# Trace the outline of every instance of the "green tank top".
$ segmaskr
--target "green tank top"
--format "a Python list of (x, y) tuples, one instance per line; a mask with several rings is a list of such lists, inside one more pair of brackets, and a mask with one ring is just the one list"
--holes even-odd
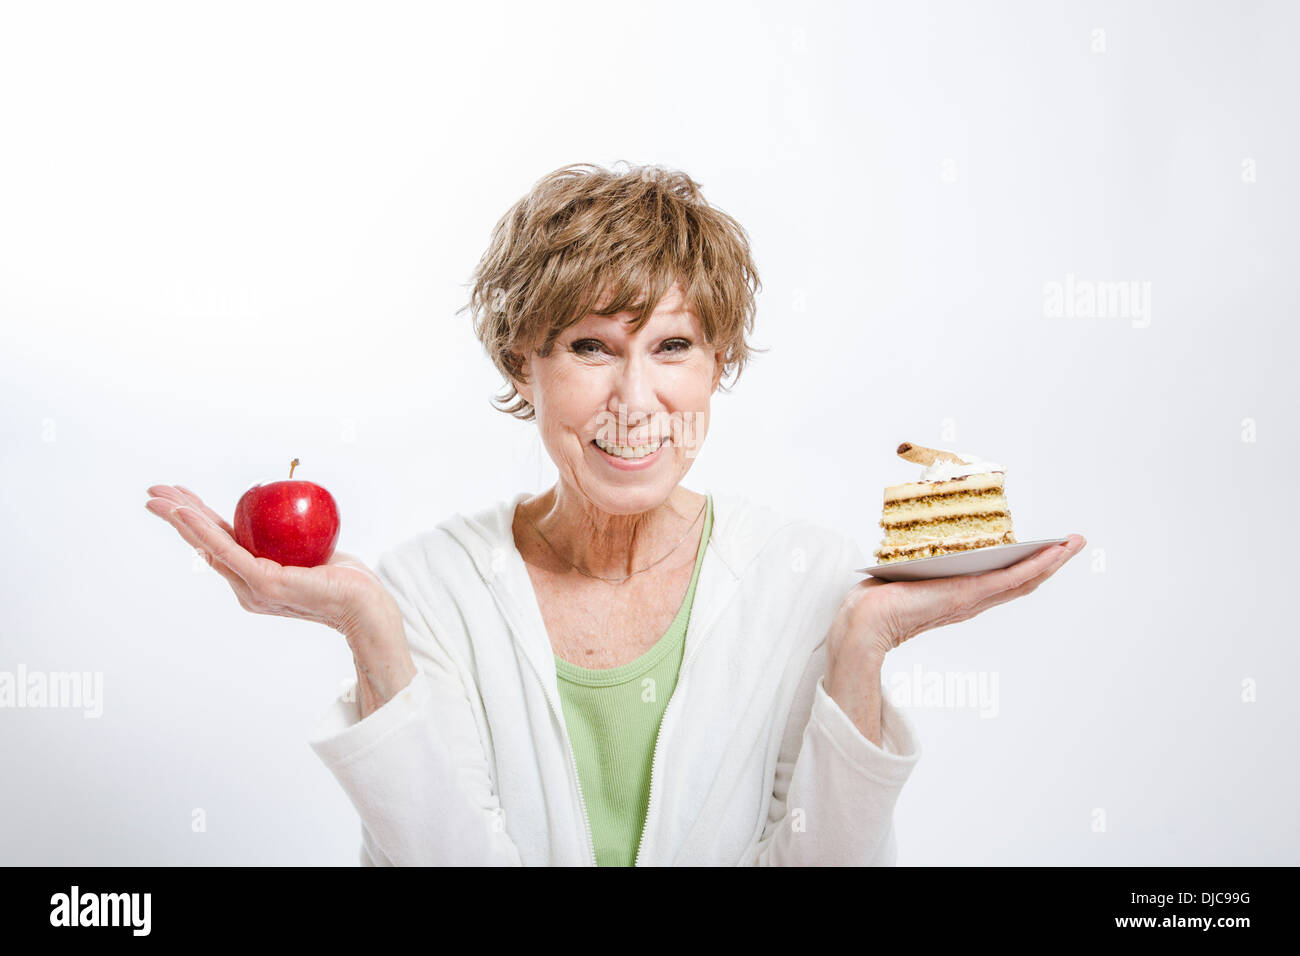
[(578, 769), (579, 779), (599, 866), (633, 866), (648, 806), (652, 759), (661, 718), (677, 681), (694, 593), (712, 526), (713, 504), (711, 495), (706, 495), (705, 520), (691, 580), (677, 615), (662, 638), (637, 659), (613, 669), (588, 669), (555, 657), (561, 703)]

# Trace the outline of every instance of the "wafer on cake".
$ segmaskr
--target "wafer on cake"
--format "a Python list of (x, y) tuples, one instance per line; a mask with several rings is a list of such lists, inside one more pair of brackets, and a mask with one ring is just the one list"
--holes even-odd
[(903, 443), (896, 452), (906, 460), (925, 465), (921, 480), (885, 487), (881, 523), (885, 536), (874, 554), (879, 564), (924, 558), (1016, 542), (1004, 490), (1005, 468), (972, 456)]

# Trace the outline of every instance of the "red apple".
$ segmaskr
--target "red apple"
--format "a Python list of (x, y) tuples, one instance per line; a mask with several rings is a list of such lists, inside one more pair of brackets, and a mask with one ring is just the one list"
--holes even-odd
[(340, 517), (335, 500), (325, 488), (306, 480), (292, 480), (293, 470), (300, 463), (295, 457), (290, 466), (290, 480), (254, 484), (241, 496), (236, 507), (233, 525), (237, 542), (256, 557), (264, 557), (286, 566), (315, 567), (326, 563), (333, 554), (340, 530)]

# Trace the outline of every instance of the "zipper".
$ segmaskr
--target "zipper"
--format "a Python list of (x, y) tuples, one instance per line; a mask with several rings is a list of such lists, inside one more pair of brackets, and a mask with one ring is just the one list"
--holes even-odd
[[(516, 643), (522, 650), (562, 731), (570, 777), (576, 787), (583, 818), (589, 864), (597, 867), (593, 836), (575, 757), (560, 707), (554, 698), (524, 645), (521, 636), (524, 632), (515, 616), (513, 608), (507, 605), (493, 587), (488, 588), (500, 611), (510, 624)], [(646, 814), (633, 865), (639, 866), (653, 806), (655, 771), (657, 767), (663, 726), (680, 689), (684, 685), (691, 665), (708, 637), (712, 634), (716, 624), (736, 596), (734, 592), (717, 610), (710, 622), (703, 627), (694, 647), (683, 661), (677, 684), (661, 718), (652, 755), (649, 795)], [(710, 541), (708, 546), (712, 546), (712, 535)]]
[[(647, 808), (633, 866), (641, 866), (641, 855), (650, 826), (654, 804), (654, 783), (659, 760), (660, 744), (663, 728), (675, 700), (681, 696), (681, 691), (688, 679), (690, 666), (696, 658), (707, 639), (712, 635), (717, 623), (735, 598), (735, 591), (721, 604), (707, 624), (703, 626), (692, 647), (683, 661), (676, 686), (662, 716), (657, 730), (652, 757)], [(713, 547), (712, 533), (706, 547)], [(691, 638), (688, 622), (688, 631), (683, 640)], [(729, 574), (731, 569), (723, 564)]]
[[(641, 854), (651, 819), (650, 812), (653, 802), (655, 773), (659, 758), (659, 746), (663, 725), (674, 700), (670, 698), (658, 727), (653, 751), (649, 785), (649, 797), (647, 803), (647, 808), (633, 866), (640, 866)], [(678, 693), (685, 681), (685, 663), (673, 694), (673, 698), (678, 698)]]
[(568, 740), (567, 731), (565, 735), (572, 778), (577, 787), (587, 841), (587, 845), (590, 863), (593, 867), (598, 865), (594, 847), (594, 837), (592, 832), (575, 758)]
[(512, 608), (506, 605), (493, 587), (488, 587), (500, 611), (509, 623), (516, 643), (522, 650), (539, 684), (557, 722), (561, 728), (571, 780), (577, 788), (580, 808), (582, 812), (588, 859), (591, 866), (597, 865), (593, 836), (573, 750), (561, 709), (548, 688), (522, 641), (521, 636), (524, 632), (521, 628)]
[(551, 696), (545, 683), (534, 667), (534, 673), (563, 731), (567, 761), (572, 781), (576, 785), (584, 824), (584, 830), (590, 865), (598, 866), (594, 847), (594, 838), (591, 828), (576, 761), (562, 713)]
[(633, 866), (640, 866), (641, 854), (650, 825), (652, 809), (654, 805), (654, 787), (655, 773), (659, 760), (660, 738), (672, 706), (686, 682), (690, 666), (708, 637), (713, 633), (716, 623), (732, 602), (729, 598), (717, 611), (706, 627), (696, 639), (695, 646), (683, 662), (676, 686), (662, 716), (657, 730), (652, 758), (649, 788), (649, 796), (645, 818)]

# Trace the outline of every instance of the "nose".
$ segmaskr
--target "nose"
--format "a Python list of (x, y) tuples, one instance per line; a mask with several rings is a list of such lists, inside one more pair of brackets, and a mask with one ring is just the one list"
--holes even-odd
[(619, 416), (620, 422), (626, 422), (625, 428), (635, 437), (646, 430), (659, 406), (654, 369), (652, 361), (638, 350), (634, 350), (619, 366), (614, 375), (608, 410)]

